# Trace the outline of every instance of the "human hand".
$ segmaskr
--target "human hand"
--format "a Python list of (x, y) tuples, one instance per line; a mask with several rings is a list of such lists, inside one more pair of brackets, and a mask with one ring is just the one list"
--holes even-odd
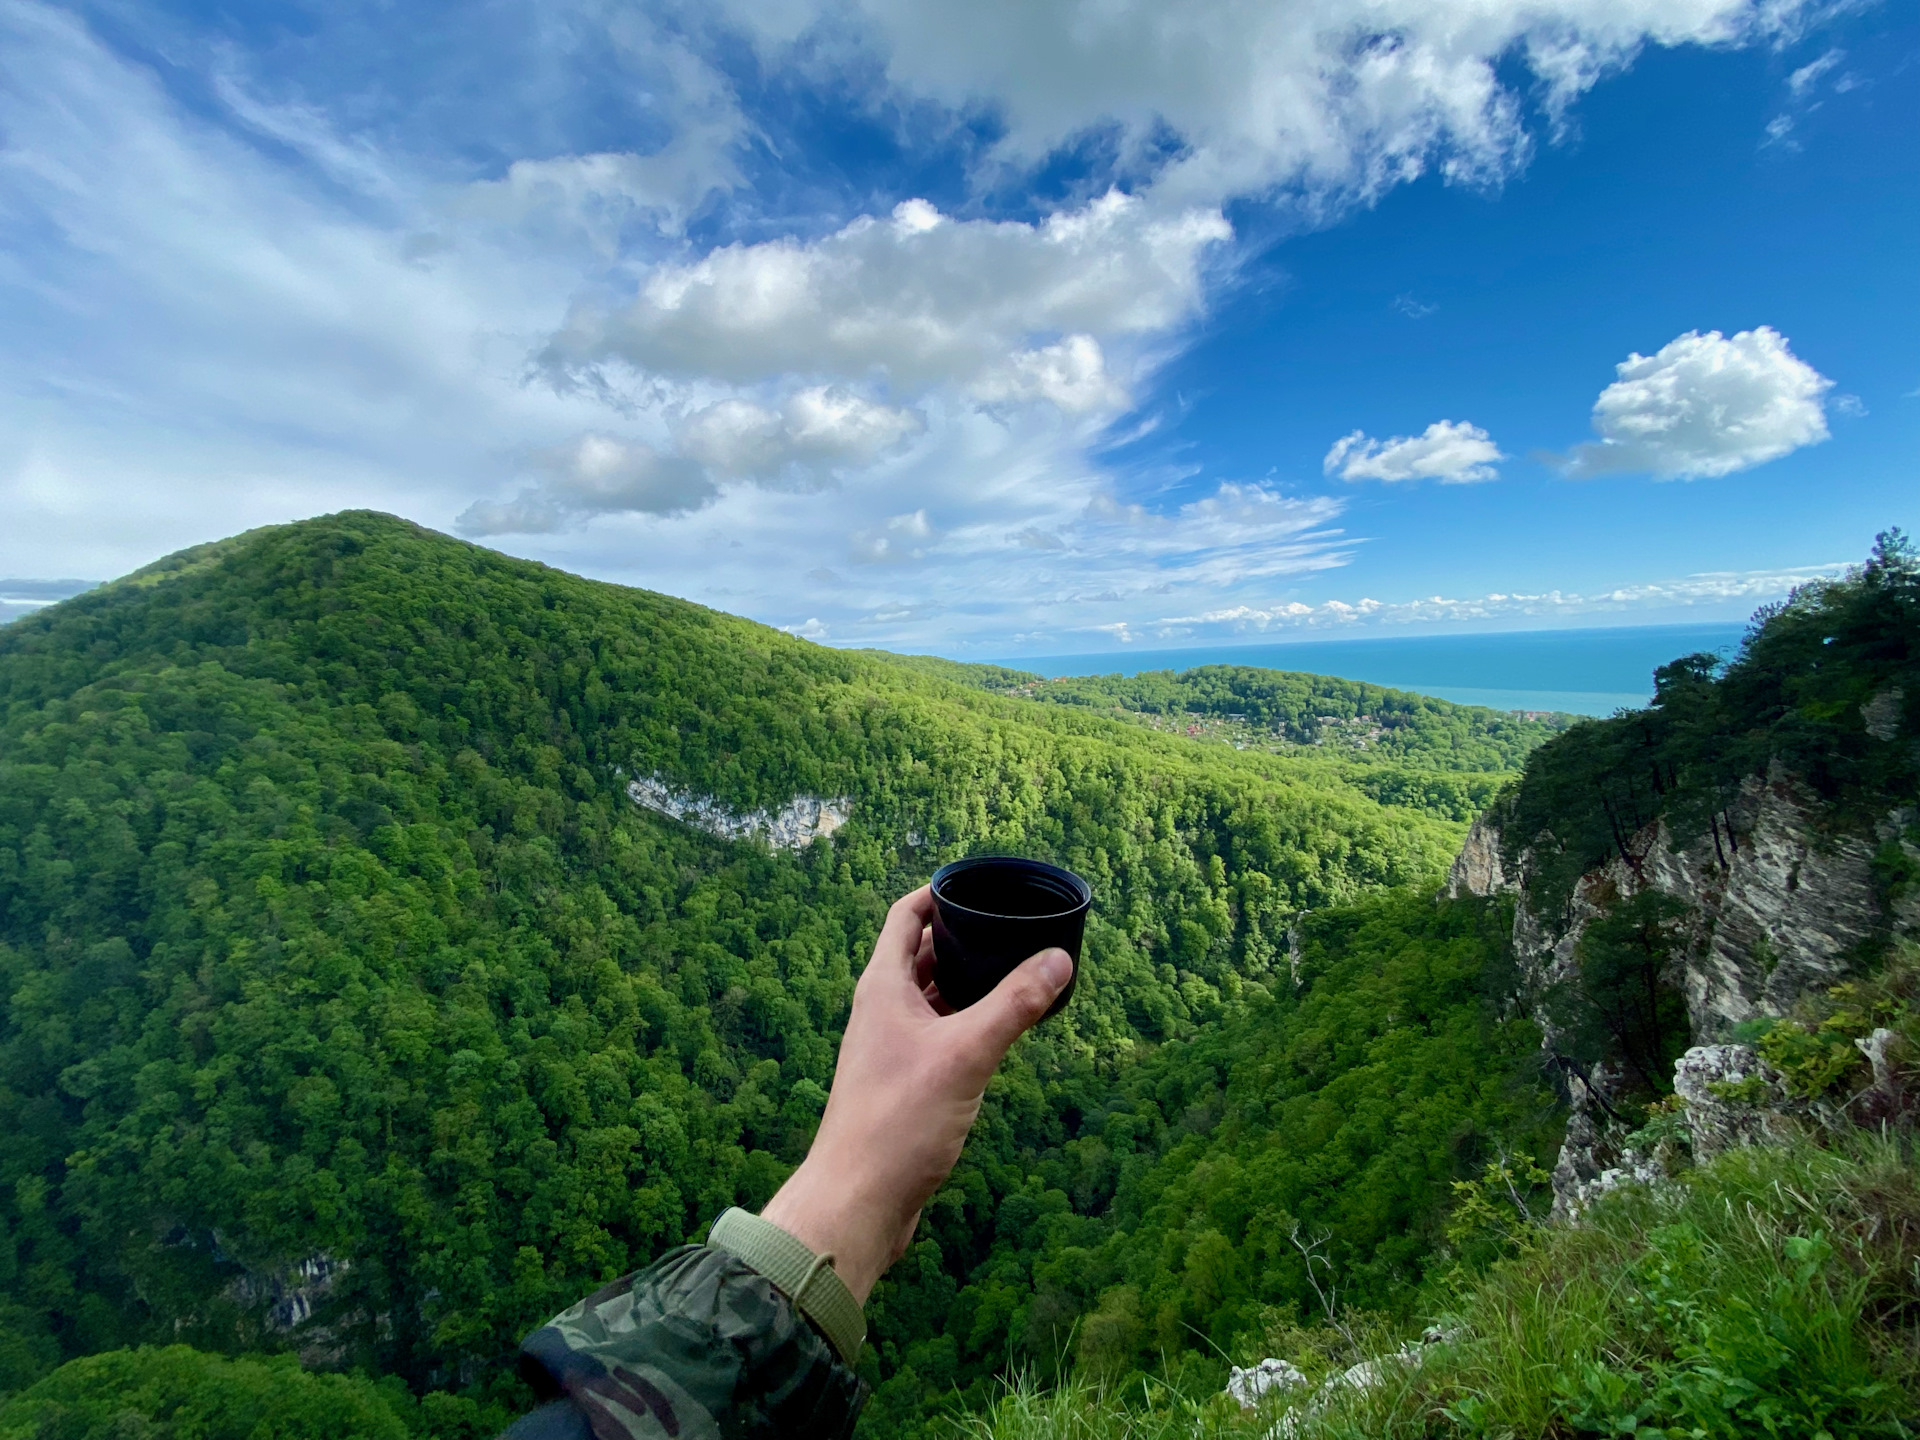
[(1073, 961), (1062, 949), (1043, 950), (1009, 973), (990, 994), (964, 1011), (950, 1012), (932, 983), (931, 890), (924, 886), (892, 905), (869, 964), (857, 985), (827, 1107), (808, 1156), (761, 1213), (817, 1252), (832, 1252), (836, 1272), (859, 1303), (910, 1243), (922, 1206), (939, 1189), (959, 1157), (990, 1078), (1014, 1041), (1043, 1016), (1073, 975)]

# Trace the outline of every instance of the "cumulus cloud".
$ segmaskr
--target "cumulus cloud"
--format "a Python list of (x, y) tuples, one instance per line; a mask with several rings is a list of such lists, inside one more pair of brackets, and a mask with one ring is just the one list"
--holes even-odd
[[(223, 57), (219, 75), (193, 75), (194, 56), (221, 48), (159, 35), (136, 6), (99, 33), (72, 7), (0, 2), (0, 278), (9, 299), (0, 370), (0, 564), (106, 575), (209, 534), (362, 504), (494, 537), (550, 563), (671, 590), (846, 643), (985, 646), (1121, 623), (1122, 613), (1189, 614), (1259, 602), (1277, 580), (1346, 564), (1340, 500), (1120, 468), (1110, 430), (1205, 319), (1238, 261), (1227, 206), (1251, 199), (1292, 225), (1324, 222), (1421, 172), (1494, 181), (1525, 160), (1527, 95), (1557, 110), (1645, 44), (1730, 44), (1784, 34), (1806, 8), (1789, 0), (1488, 0), (1470, 7), (1401, 0), (1161, 6), (994, 0), (973, 8), (854, 0), (744, 8), (771, 84), (930, 118), (932, 131), (994, 133), (959, 215), (895, 194), (859, 215), (886, 177), (834, 175), (695, 52), (737, 56), (711, 10), (677, 31), (628, 6), (492, 7), (454, 26), (383, 27), (403, 59), (377, 73), (357, 0), (319, 10), (312, 44)], [(1028, 182), (1062, 150), (1096, 158), (1057, 202)], [(173, 56), (163, 79), (139, 57)]]
[(868, 463), (924, 427), (923, 419), (913, 412), (880, 404), (841, 386), (814, 386), (797, 390), (776, 410), (734, 397), (695, 410), (676, 426), (676, 438), (683, 453), (722, 476), (772, 479), (797, 471), (810, 480), (833, 466)]
[(728, 398), (697, 406), (665, 423), (669, 437), (661, 446), (599, 433), (583, 434), (561, 445), (533, 451), (526, 466), (541, 477), (507, 501), (476, 500), (455, 522), (462, 532), (474, 536), (556, 534), (599, 516), (622, 514), (669, 517), (706, 506), (728, 482), (807, 489), (828, 484), (851, 467), (867, 465), (925, 428), (918, 413), (883, 405), (842, 386), (815, 386), (798, 389), (772, 408), (744, 398)]
[(637, 225), (679, 236), (689, 218), (714, 197), (739, 189), (745, 181), (735, 156), (752, 131), (731, 88), (717, 72), (682, 45), (650, 36), (645, 55), (656, 74), (652, 92), (673, 117), (671, 131), (657, 147), (643, 151), (604, 151), (514, 159), (500, 178), (473, 182), (453, 199), (454, 214), (547, 233), (571, 229), (586, 237), (603, 256), (616, 256)]
[(878, 373), (899, 391), (922, 391), (939, 384), (978, 385), (1004, 397), (1047, 396), (1077, 407), (1107, 394), (1100, 338), (1160, 339), (1200, 313), (1208, 253), (1232, 233), (1217, 209), (1159, 213), (1138, 198), (1114, 192), (1036, 223), (950, 219), (923, 201), (902, 202), (886, 220), (863, 217), (816, 241), (780, 240), (720, 247), (696, 261), (653, 268), (632, 303), (617, 308), (581, 304), (547, 350), (548, 363), (562, 373), (616, 361), (649, 376), (756, 384), (790, 375), (856, 378)]
[(590, 432), (564, 444), (533, 452), (530, 468), (543, 474), (541, 481), (505, 503), (476, 501), (456, 521), (461, 531), (474, 536), (553, 532), (582, 516), (611, 513), (670, 515), (699, 507), (716, 493), (716, 487), (697, 464), (684, 457), (663, 455), (648, 445)]
[(1005, 127), (988, 164), (1023, 168), (1092, 133), (1110, 137), (1118, 170), (1151, 182), (1173, 204), (1206, 204), (1288, 188), (1308, 197), (1362, 199), (1433, 167), (1462, 180), (1499, 177), (1524, 161), (1530, 146), (1517, 94), (1500, 77), (1503, 63), (1527, 67), (1548, 110), (1558, 115), (1604, 75), (1627, 64), (1642, 45), (1725, 44), (1794, 34), (1824, 0), (1499, 0), (1445, 6), (1425, 0), (1308, 0), (1252, 6), (1241, 0), (1190, 0), (1177, 6), (1096, 4), (1089, 0), (984, 0), (961, 7), (903, 0), (767, 4), (730, 0), (729, 11), (774, 60), (828, 28), (870, 45), (895, 91), (962, 110), (986, 103)]
[(1357, 430), (1335, 442), (1322, 462), (1324, 472), (1350, 482), (1370, 479), (1393, 482), (1432, 478), (1445, 483), (1473, 483), (1497, 478), (1496, 463), (1507, 458), (1495, 445), (1487, 431), (1468, 422), (1441, 420), (1429, 425), (1422, 435), (1376, 440)]
[(1616, 367), (1619, 378), (1603, 391), (1593, 408), (1592, 425), (1600, 440), (1576, 446), (1563, 469), (1576, 478), (1626, 471), (1649, 472), (1657, 479), (1693, 479), (1725, 475), (1775, 459), (1828, 438), (1824, 400), (1833, 383), (1790, 352), (1786, 338), (1767, 326), (1724, 337), (1719, 331), (1687, 332), (1648, 357), (1635, 353)]
[(709, 194), (738, 182), (725, 150), (705, 144), (686, 144), (684, 139), (655, 154), (604, 152), (514, 161), (500, 179), (476, 181), (453, 198), (452, 213), (506, 226), (539, 230), (571, 229), (584, 236), (603, 257), (616, 257), (629, 227), (642, 223), (676, 234), (687, 216)]
[(988, 368), (971, 387), (972, 396), (990, 403), (1045, 400), (1069, 415), (1121, 410), (1128, 402), (1127, 392), (1108, 374), (1100, 344), (1091, 335), (1075, 334), (1054, 345), (1016, 352), (999, 365)]

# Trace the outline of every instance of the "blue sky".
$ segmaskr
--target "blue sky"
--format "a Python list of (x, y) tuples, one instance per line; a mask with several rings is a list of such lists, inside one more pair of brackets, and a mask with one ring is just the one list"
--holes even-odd
[(0, 576), (109, 576), (196, 540), (348, 506), (373, 506), (578, 571), (683, 595), (826, 641), (1001, 656), (1363, 635), (1733, 619), (1810, 575), (1861, 556), (1879, 527), (1918, 522), (1920, 20), (1910, 6), (1762, 0), (1195, 1), (1159, 6), (996, 0), (962, 8), (870, 0), (678, 5), (51, 6), (0, 0)]

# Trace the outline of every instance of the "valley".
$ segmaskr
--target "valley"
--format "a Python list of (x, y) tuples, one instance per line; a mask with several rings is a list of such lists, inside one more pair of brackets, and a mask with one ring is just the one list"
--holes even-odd
[[(1670, 1231), (1715, 1165), (1803, 1168), (1802, 1193), (1854, 1191), (1859, 1226), (1783, 1212), (1767, 1253), (1820, 1257), (1791, 1283), (1834, 1294), (1832, 1434), (1889, 1434), (1915, 1394), (1920, 1309), (1901, 1268), (1920, 1248), (1904, 1085), (1920, 1030), (1911, 1001), (1920, 577), (1897, 537), (1855, 576), (1765, 615), (1725, 673), (1684, 658), (1662, 671), (1654, 706), (1605, 721), (1521, 717), (1320, 677), (1236, 668), (1071, 680), (821, 646), (666, 596), (580, 579), (365, 511), (203, 545), (0, 629), (0, 1110), (12, 1137), (0, 1169), (0, 1435), (107, 1434), (86, 1417), (202, 1406), (277, 1418), (278, 1434), (489, 1435), (529, 1401), (510, 1361), (517, 1338), (583, 1293), (698, 1234), (724, 1206), (762, 1204), (807, 1149), (855, 978), (888, 903), (951, 857), (990, 848), (1040, 855), (1086, 875), (1097, 895), (1075, 1002), (1019, 1045), (992, 1087), (966, 1155), (868, 1308), (866, 1435), (1110, 1432), (1158, 1416), (1193, 1432), (1273, 1424), (1222, 1396), (1230, 1365), (1284, 1357), (1316, 1385), (1464, 1315), (1467, 1338), (1352, 1402), (1410, 1407), (1353, 1434), (1610, 1433), (1576, 1416), (1647, 1402), (1647, 1421), (1692, 1414), (1702, 1365), (1746, 1378), (1721, 1412), (1780, 1400), (1803, 1341), (1775, 1328), (1772, 1369), (1727, 1359), (1725, 1327), (1555, 1341), (1562, 1370), (1525, 1393), (1472, 1376), (1504, 1355), (1486, 1324), (1517, 1275), (1584, 1275), (1603, 1234), (1627, 1267), (1653, 1265)], [(1839, 919), (1743, 931), (1723, 897), (1801, 886)], [(1782, 1143), (1767, 1151), (1701, 1144), (1709, 1104)], [(1697, 1046), (1730, 1047), (1709, 1089), (1675, 1100), (1674, 1064)], [(1769, 785), (1797, 806), (1789, 857), (1760, 822)], [(1324, 1396), (1292, 1423), (1347, 1424)], [(1662, 880), (1684, 852), (1691, 888)]]

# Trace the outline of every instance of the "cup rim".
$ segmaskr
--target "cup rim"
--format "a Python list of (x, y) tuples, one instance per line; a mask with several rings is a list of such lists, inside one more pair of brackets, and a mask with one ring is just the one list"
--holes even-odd
[[(929, 883), (936, 904), (973, 916), (1016, 922), (1033, 922), (1064, 918), (1087, 911), (1091, 907), (1092, 893), (1090, 884), (1074, 872), (1048, 862), (1017, 856), (969, 856), (949, 863), (936, 870)], [(1065, 882), (1080, 897), (1077, 903), (1058, 911), (1037, 915), (1008, 915), (973, 907), (942, 894), (942, 886), (955, 875), (966, 871), (992, 867), (1003, 867), (1032, 872), (1036, 871)]]

